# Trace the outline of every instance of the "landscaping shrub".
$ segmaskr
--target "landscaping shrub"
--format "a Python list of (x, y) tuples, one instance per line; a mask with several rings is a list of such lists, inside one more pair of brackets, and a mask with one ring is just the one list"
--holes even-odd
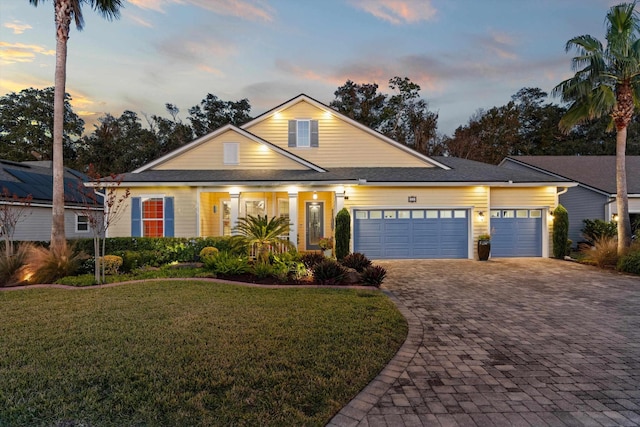
[[(176, 261), (181, 262), (192, 262), (204, 247), (214, 247), (221, 251), (243, 251), (242, 247), (238, 245), (238, 241), (232, 237), (224, 237), (188, 238), (161, 237), (157, 238), (145, 237), (120, 237), (106, 238), (105, 243), (106, 253), (122, 256), (125, 251), (144, 252), (148, 251), (154, 253), (161, 254), (163, 260), (154, 264), (160, 265), (167, 263)], [(72, 241), (77, 251), (83, 251), (87, 253), (93, 253), (93, 238), (86, 239), (77, 239)]]
[(379, 287), (383, 282), (385, 278), (387, 273), (386, 269), (380, 266), (373, 265), (364, 269), (361, 275), (361, 283), (365, 285)]
[(58, 279), (55, 283), (70, 286), (83, 287), (88, 286), (92, 286), (97, 284), (93, 273), (89, 274), (84, 274), (76, 276), (69, 276)]
[(208, 247), (204, 247), (199, 253), (199, 257), (201, 261), (202, 260), (209, 257), (214, 257), (218, 255), (219, 251), (217, 248), (210, 246), (206, 246)]
[(335, 255), (338, 260), (342, 260), (349, 253), (350, 231), (350, 215), (347, 209), (343, 208), (337, 213), (336, 217), (335, 240)]
[(272, 265), (268, 263), (262, 262), (257, 262), (251, 268), (252, 272), (256, 277), (258, 279), (264, 279), (270, 277), (274, 274), (274, 269)]
[(105, 274), (113, 275), (118, 274), (118, 271), (123, 264), (123, 258), (119, 256), (115, 255), (105, 255), (101, 260), (103, 267), (104, 265)]
[(325, 259), (313, 268), (313, 277), (316, 282), (323, 285), (338, 285), (343, 282), (347, 273), (346, 268), (333, 259)]
[(617, 246), (617, 242), (615, 238), (609, 237), (600, 237), (594, 241), (594, 246), (581, 250), (585, 257), (584, 261), (594, 264), (601, 268), (610, 267), (616, 267), (618, 261)]
[(205, 267), (217, 274), (226, 275), (236, 275), (245, 273), (249, 271), (249, 265), (247, 256), (236, 255), (228, 251), (221, 251), (216, 258), (208, 258), (204, 260)]
[(360, 273), (362, 273), (364, 269), (368, 267), (372, 264), (370, 260), (362, 253), (357, 252), (353, 253), (347, 255), (340, 261), (343, 266), (354, 269)]
[(0, 287), (7, 286), (18, 285), (24, 281), (22, 276), (29, 252), (33, 249), (34, 245), (27, 243), (20, 243), (11, 256), (7, 256), (5, 251), (0, 252)]
[(70, 245), (65, 245), (58, 248), (47, 248), (35, 246), (30, 250), (27, 259), (27, 266), (26, 268), (31, 275), (30, 282), (35, 283), (52, 283), (57, 279), (75, 274), (84, 256), (84, 253), (76, 253)]
[(584, 226), (581, 231), (586, 240), (593, 244), (599, 239), (604, 238), (613, 238), (617, 236), (617, 226), (616, 222), (612, 221), (608, 222), (598, 219), (593, 220), (585, 219), (583, 220)]
[(617, 270), (624, 272), (636, 274), (640, 275), (640, 250), (636, 250), (628, 253), (628, 254), (620, 258), (617, 265)]
[(324, 261), (326, 258), (322, 253), (312, 252), (308, 252), (301, 255), (300, 259), (307, 269), (313, 270), (316, 265)]
[(283, 282), (289, 280), (298, 281), (307, 276), (308, 276), (308, 270), (303, 262), (300, 260), (301, 256), (295, 251), (291, 251), (278, 255), (274, 255), (272, 259), (272, 264), (274, 268), (274, 277)]
[(567, 247), (569, 224), (569, 219), (567, 210), (563, 206), (559, 204), (556, 208), (553, 213), (553, 255), (555, 258), (562, 259), (568, 254)]

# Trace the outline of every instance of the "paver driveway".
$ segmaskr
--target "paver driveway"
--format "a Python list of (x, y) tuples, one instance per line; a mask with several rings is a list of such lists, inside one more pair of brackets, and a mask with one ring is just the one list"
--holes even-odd
[(390, 291), (410, 323), (409, 337), (394, 359), (376, 379), (331, 421), (330, 425), (389, 426), (560, 425), (640, 425), (640, 278), (562, 261), (545, 259), (500, 259), (487, 262), (467, 260), (378, 262), (388, 269), (388, 278), (384, 286)]

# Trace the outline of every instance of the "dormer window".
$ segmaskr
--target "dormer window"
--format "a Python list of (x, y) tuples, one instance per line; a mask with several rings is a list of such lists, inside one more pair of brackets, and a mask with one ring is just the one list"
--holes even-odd
[(297, 120), (290, 120), (288, 132), (289, 132), (288, 145), (290, 147), (298, 147), (302, 148), (315, 147), (319, 147), (318, 130), (318, 121), (309, 119), (299, 119)]

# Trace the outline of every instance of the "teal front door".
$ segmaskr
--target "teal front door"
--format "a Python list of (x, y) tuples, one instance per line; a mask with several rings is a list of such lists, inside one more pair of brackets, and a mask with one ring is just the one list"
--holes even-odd
[(320, 250), (319, 242), (322, 237), (324, 232), (323, 226), (324, 220), (323, 222), (324, 202), (306, 202), (306, 250)]

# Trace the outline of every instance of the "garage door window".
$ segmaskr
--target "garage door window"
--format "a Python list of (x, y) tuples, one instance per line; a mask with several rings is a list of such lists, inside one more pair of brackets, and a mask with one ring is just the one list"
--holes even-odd
[(370, 211), (369, 214), (369, 219), (382, 219), (382, 211)]
[(411, 217), (411, 212), (407, 210), (401, 210), (403, 211), (398, 211), (398, 218), (401, 219), (410, 219)]
[(499, 210), (491, 210), (490, 213), (490, 217), (493, 218), (500, 218), (501, 216), (501, 211)]
[(396, 211), (385, 211), (384, 214), (384, 218), (387, 219), (395, 219), (396, 217)]
[(417, 211), (412, 211), (412, 218), (417, 219), (422, 219), (425, 217), (424, 212), (425, 211), (419, 210), (415, 210)]
[(440, 211), (440, 218), (452, 218), (452, 211), (448, 210), (444, 210)]
[(430, 210), (426, 211), (426, 218), (429, 219), (437, 219), (438, 217), (438, 211), (434, 210)]
[(532, 210), (529, 212), (530, 218), (541, 218), (542, 214), (541, 210)]
[(455, 210), (454, 213), (454, 218), (466, 218), (466, 211), (462, 210)]
[(528, 210), (517, 210), (516, 213), (516, 217), (519, 218), (528, 218)]
[(356, 219), (368, 219), (368, 212), (366, 211), (356, 211)]

